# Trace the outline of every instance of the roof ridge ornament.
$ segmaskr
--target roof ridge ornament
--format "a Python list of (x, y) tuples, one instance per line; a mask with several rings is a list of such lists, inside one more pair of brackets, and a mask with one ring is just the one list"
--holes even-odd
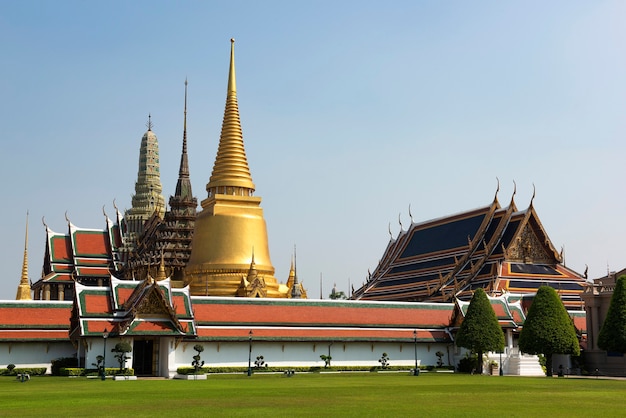
[(411, 204), (409, 204), (409, 206), (408, 211), (411, 223), (412, 225), (414, 221), (413, 219), (413, 216), (411, 210)]
[(513, 180), (514, 185), (514, 189), (509, 206), (515, 206), (514, 198), (516, 194), (517, 190), (517, 188), (515, 180)]
[(151, 115), (149, 112), (148, 121), (146, 125), (148, 129), (148, 131), (151, 131), (153, 126), (153, 123), (151, 121)]
[(536, 190), (534, 182), (533, 185), (533, 193), (530, 201), (529, 208), (532, 208), (533, 206), (533, 202), (536, 195)]
[(497, 183), (497, 187), (494, 198), (494, 201), (497, 201), (497, 196), (500, 190), (500, 182), (498, 177), (496, 176)]

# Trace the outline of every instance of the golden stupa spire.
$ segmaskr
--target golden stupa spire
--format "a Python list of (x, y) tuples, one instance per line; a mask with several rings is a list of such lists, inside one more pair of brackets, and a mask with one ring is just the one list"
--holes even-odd
[(165, 270), (164, 254), (163, 247), (161, 250), (161, 254), (158, 272), (157, 271), (157, 276), (155, 281), (159, 281), (163, 280), (167, 278)]
[[(207, 185), (208, 197), (201, 202), (202, 209), (195, 218), (190, 258), (185, 268), (184, 283), (190, 286), (191, 295), (224, 296), (287, 297), (287, 287), (279, 284), (274, 276), (275, 270), (271, 263), (266, 224), (261, 206), (261, 197), (253, 195), (255, 187), (251, 177), (245, 152), (237, 101), (235, 74), (234, 49), (234, 40), (231, 39), (230, 64), (225, 111), (217, 154), (210, 179)], [(247, 289), (245, 279), (251, 271), (259, 277), (254, 286), (256, 290)], [(252, 264), (250, 257), (250, 248), (253, 248), (254, 259)]]
[(220, 194), (251, 196), (255, 189), (250, 172), (245, 151), (237, 98), (234, 50), (234, 39), (231, 40), (230, 64), (226, 103), (218, 150), (212, 174), (206, 187), (209, 197)]
[(21, 278), (20, 283), (18, 286), (16, 297), (16, 300), (30, 300), (32, 299), (30, 291), (31, 291), (30, 285), (28, 277), (28, 254), (27, 250), (28, 244), (28, 213), (27, 211), (26, 224), (25, 242), (24, 249), (23, 262)]

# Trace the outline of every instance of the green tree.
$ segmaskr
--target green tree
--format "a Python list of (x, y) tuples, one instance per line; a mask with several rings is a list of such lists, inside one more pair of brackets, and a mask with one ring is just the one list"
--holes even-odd
[(543, 354), (546, 358), (546, 372), (548, 376), (552, 376), (552, 360), (553, 354), (566, 354), (579, 355), (580, 351), (579, 343), (574, 325), (561, 300), (555, 290), (549, 286), (540, 286), (530, 307), (520, 335), (519, 346), (521, 351), (530, 354)]
[(606, 317), (601, 328), (598, 339), (598, 346), (603, 350), (622, 353), (626, 353), (626, 276), (620, 276), (617, 280)]
[(477, 288), (471, 300), (465, 317), (456, 336), (456, 345), (462, 347), (472, 350), (478, 354), (478, 371), (482, 374), (482, 361), (484, 352), (493, 351), (502, 351), (504, 348), (504, 334), (498, 322), (496, 315), (486, 294), (483, 289)]
[(332, 293), (329, 294), (329, 298), (333, 300), (346, 300), (347, 298), (345, 292), (341, 291), (337, 291), (334, 289), (333, 289)]
[(201, 358), (200, 354), (204, 351), (204, 347), (200, 344), (196, 344), (193, 348), (197, 353), (197, 354), (193, 356), (192, 367), (194, 367), (194, 374), (199, 374), (202, 367), (205, 363)]
[(118, 343), (111, 351), (118, 354), (114, 356), (118, 361), (120, 365), (119, 374), (126, 374), (126, 369), (125, 364), (129, 357), (125, 354), (131, 352), (132, 352), (132, 346), (127, 341), (123, 341)]

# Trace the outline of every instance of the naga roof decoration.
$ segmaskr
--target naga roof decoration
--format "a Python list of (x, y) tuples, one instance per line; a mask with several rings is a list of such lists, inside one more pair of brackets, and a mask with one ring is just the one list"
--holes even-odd
[(513, 199), (507, 207), (501, 207), (496, 196), (490, 205), (450, 216), (419, 223), (412, 223), (408, 229), (391, 238), (380, 262), (363, 287), (354, 292), (352, 298), (359, 300), (438, 301), (451, 301), (456, 297), (469, 300), (474, 289), (482, 287), (492, 296), (500, 295), (504, 292), (534, 293), (541, 284), (553, 286), (559, 292), (564, 303), (568, 309), (582, 309), (581, 294), (585, 285), (585, 278), (562, 265), (561, 256), (550, 241), (531, 202), (527, 210), (518, 210)]

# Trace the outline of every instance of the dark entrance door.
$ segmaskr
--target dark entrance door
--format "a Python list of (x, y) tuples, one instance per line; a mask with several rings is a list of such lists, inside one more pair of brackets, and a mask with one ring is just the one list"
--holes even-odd
[(133, 367), (135, 375), (140, 376), (153, 376), (153, 370), (153, 340), (135, 340), (133, 348)]

